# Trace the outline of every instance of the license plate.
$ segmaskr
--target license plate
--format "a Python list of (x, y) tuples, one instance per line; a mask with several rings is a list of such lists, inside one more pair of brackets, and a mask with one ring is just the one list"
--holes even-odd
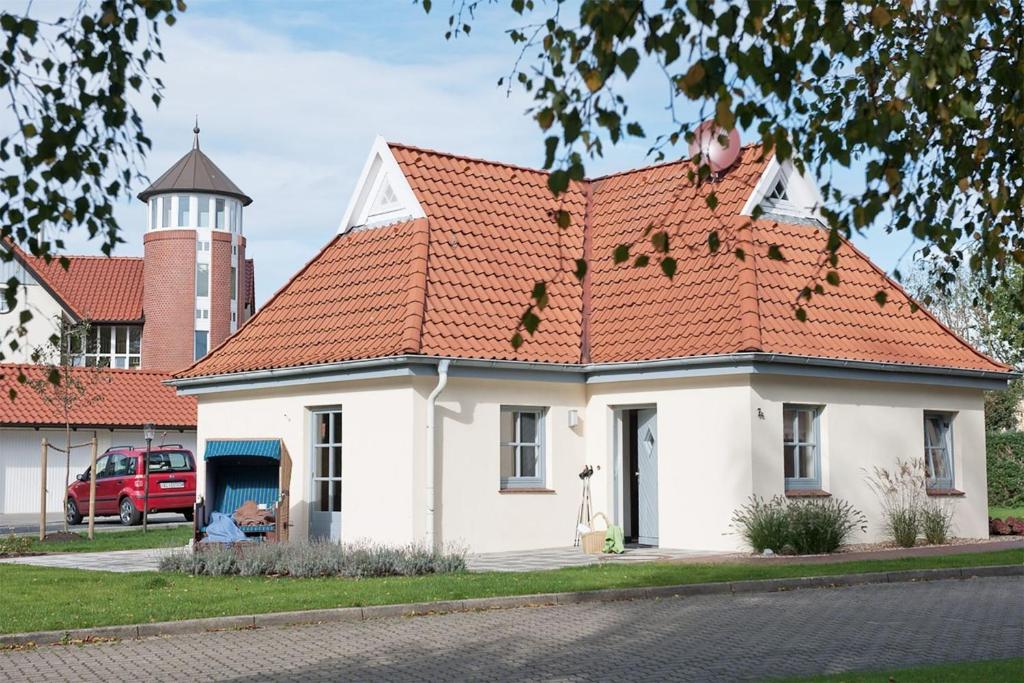
[(180, 489), (185, 487), (185, 482), (181, 481), (170, 481), (166, 482), (160, 482), (160, 489)]

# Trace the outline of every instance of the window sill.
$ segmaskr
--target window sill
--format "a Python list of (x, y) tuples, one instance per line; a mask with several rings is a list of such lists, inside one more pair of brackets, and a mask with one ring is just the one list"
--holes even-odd
[(544, 488), (507, 488), (505, 489), (499, 489), (499, 494), (553, 494), (557, 492), (555, 490)]
[(939, 497), (965, 497), (965, 492), (952, 488), (928, 488), (926, 492), (928, 496)]
[(787, 498), (820, 498), (831, 497), (832, 494), (820, 489), (793, 489), (784, 491)]

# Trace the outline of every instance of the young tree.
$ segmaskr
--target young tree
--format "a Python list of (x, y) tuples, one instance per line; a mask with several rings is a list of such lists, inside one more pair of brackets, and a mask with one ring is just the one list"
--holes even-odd
[[(570, 13), (565, 2), (506, 1), (526, 22), (507, 33), (523, 50), (507, 79), (533, 96), (532, 114), (543, 133), (550, 189), (557, 194), (584, 175), (585, 162), (626, 137), (647, 137), (619, 87), (644, 65), (665, 75), (669, 119), (650, 139), (653, 157), (690, 155), (673, 147), (691, 141), (696, 124), (711, 116), (722, 128), (743, 127), (763, 145), (763, 152), (811, 169), (823, 182), (823, 214), (833, 235), (828, 244), (833, 267), (841, 240), (881, 219), (890, 233), (910, 233), (925, 242), (924, 253), (940, 259), (948, 267), (937, 283), (946, 287), (962, 262), (981, 276), (981, 288), (996, 286), (1012, 263), (1024, 264), (1024, 8), (1022, 0), (885, 2), (866, 0), (816, 2), (687, 0), (584, 0)], [(447, 37), (469, 34), (474, 16), (484, 5), (505, 4), (505, 0), (453, 0)], [(852, 190), (833, 174), (844, 167), (862, 176), (864, 189)], [(696, 183), (710, 176), (710, 168), (697, 157), (691, 177)], [(836, 271), (825, 269), (820, 286), (841, 286)], [(712, 190), (707, 196), (712, 209), (718, 202)], [(688, 118), (679, 114), (684, 108), (696, 113)], [(967, 255), (963, 244), (978, 245)], [(428, 12), (434, 2), (420, 0)]]
[[(15, 124), (12, 131), (0, 136), (0, 241), (14, 240), (38, 258), (55, 259), (64, 245), (63, 234), (80, 229), (102, 240), (101, 249), (108, 254), (121, 239), (113, 211), (115, 202), (128, 195), (130, 186), (143, 177), (138, 163), (151, 146), (133, 99), (146, 94), (158, 106), (162, 99), (162, 83), (148, 72), (153, 61), (162, 59), (159, 32), (161, 22), (172, 26), (185, 7), (183, 0), (107, 0), (70, 2), (70, 12), (51, 20), (37, 15), (52, 8), (26, 0), (24, 13), (0, 10), (0, 88)], [(12, 278), (2, 292), (9, 307), (17, 305), (18, 282)], [(0, 262), (12, 259), (9, 250), (0, 248)]]
[[(19, 376), (19, 382), (26, 384), (48, 405), (60, 415), (64, 426), (65, 438), (65, 474), (63, 508), (67, 511), (68, 499), (67, 489), (70, 483), (70, 461), (72, 448), (71, 431), (74, 410), (103, 399), (103, 385), (109, 380), (94, 368), (77, 366), (79, 354), (74, 352), (75, 345), (87, 339), (92, 328), (88, 321), (73, 323), (61, 317), (56, 321), (60, 332), (53, 335), (46, 345), (34, 347), (31, 355), (33, 363), (44, 366), (42, 376), (29, 376), (22, 372)], [(64, 519), (64, 531), (68, 530), (66, 513)]]

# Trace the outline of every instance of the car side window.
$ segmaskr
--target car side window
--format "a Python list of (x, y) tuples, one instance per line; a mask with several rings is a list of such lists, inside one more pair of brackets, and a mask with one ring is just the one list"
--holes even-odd
[[(97, 460), (96, 467), (96, 474), (97, 478), (101, 478), (106, 476), (105, 470), (110, 460), (110, 456), (104, 455)], [(87, 468), (86, 473), (89, 474), (89, 470)]]
[(113, 471), (114, 476), (127, 476), (133, 473), (134, 458), (122, 455), (119, 455), (112, 458), (114, 462)]

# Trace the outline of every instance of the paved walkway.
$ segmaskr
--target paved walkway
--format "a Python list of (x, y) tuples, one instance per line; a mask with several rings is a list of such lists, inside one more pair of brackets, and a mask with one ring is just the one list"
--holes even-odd
[(150, 681), (228, 680), (237, 682), (367, 680), (408, 681), (439, 680), (643, 680), (738, 681), (856, 670), (883, 670), (939, 662), (1004, 658), (1024, 655), (1024, 582), (1017, 577), (792, 591), (788, 593), (711, 596), (492, 611), (160, 637), (79, 647), (55, 646), (0, 652), (0, 681), (137, 681), (140, 673)]
[(135, 550), (67, 553), (0, 559), (0, 563), (7, 563), (49, 567), (55, 567), (96, 571), (124, 572), (155, 571), (159, 568), (160, 559), (166, 554), (180, 550), (179, 548), (160, 548)]
[(641, 547), (627, 547), (626, 552), (620, 555), (608, 554), (586, 555), (577, 546), (547, 549), (522, 551), (486, 553), (467, 556), (467, 565), (470, 571), (491, 571), (514, 572), (545, 570), (577, 566), (587, 566), (602, 563), (633, 563), (659, 561), (715, 561), (724, 557), (735, 558), (736, 553), (719, 553), (708, 551), (696, 551)]

